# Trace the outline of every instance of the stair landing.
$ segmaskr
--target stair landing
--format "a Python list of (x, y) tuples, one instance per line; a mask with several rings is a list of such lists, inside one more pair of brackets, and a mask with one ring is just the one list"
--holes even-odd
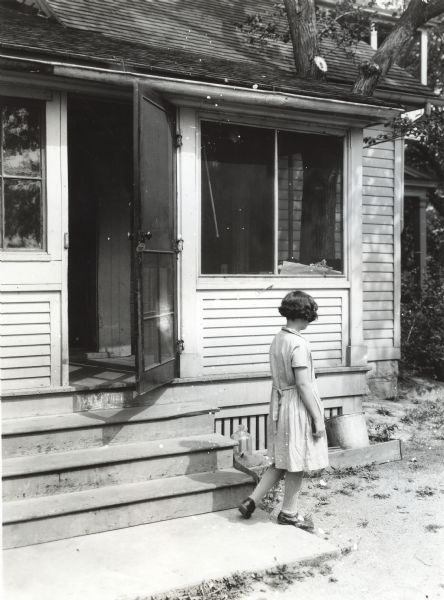
[(249, 521), (241, 519), (237, 510), (229, 510), (177, 519), (33, 546), (4, 551), (4, 584), (7, 597), (16, 600), (33, 600), (40, 598), (47, 600), (115, 600), (143, 598), (198, 584), (205, 580), (226, 578), (236, 572), (266, 570), (277, 566), (330, 558), (338, 554), (337, 548), (320, 538), (293, 527), (282, 527), (271, 521), (268, 515), (258, 509)]

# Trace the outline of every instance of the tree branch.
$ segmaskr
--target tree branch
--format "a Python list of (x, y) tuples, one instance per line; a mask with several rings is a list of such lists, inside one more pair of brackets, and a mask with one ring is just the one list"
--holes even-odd
[(352, 89), (354, 93), (370, 96), (374, 91), (380, 79), (385, 76), (393, 64), (402, 53), (403, 48), (411, 42), (412, 37), (417, 29), (433, 18), (444, 12), (444, 0), (434, 0), (429, 3), (425, 0), (411, 0), (407, 8), (401, 16), (394, 28), (375, 53), (371, 61), (362, 63), (359, 70), (359, 75)]
[(298, 76), (313, 79), (318, 79), (322, 76), (322, 72), (316, 64), (315, 58), (319, 56), (318, 36), (316, 26), (316, 9), (314, 0), (284, 0), (284, 4), (289, 26), (289, 31), (292, 44), (295, 66)]

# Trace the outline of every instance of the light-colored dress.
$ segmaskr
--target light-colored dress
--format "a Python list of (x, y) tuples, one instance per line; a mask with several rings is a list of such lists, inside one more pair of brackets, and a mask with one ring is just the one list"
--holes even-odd
[(268, 456), (276, 468), (293, 472), (318, 470), (328, 466), (328, 452), (326, 434), (319, 438), (313, 437), (312, 419), (299, 395), (295, 384), (294, 367), (306, 367), (320, 414), (323, 415), (323, 409), (316, 384), (312, 357), (308, 341), (297, 331), (283, 326), (281, 331), (275, 336), (270, 348), (270, 363), (273, 383), (268, 421)]

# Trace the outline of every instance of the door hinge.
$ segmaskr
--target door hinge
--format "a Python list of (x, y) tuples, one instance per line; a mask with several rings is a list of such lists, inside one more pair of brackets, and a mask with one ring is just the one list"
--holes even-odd
[(182, 135), (181, 133), (176, 133), (175, 140), (175, 148), (181, 148), (183, 144), (183, 140)]
[(183, 353), (184, 351), (184, 341), (183, 339), (179, 339), (176, 343), (176, 351), (179, 355)]
[(174, 244), (174, 251), (178, 254), (182, 252), (183, 250), (184, 241), (181, 235), (179, 235)]
[(65, 233), (64, 234), (64, 249), (69, 249), (69, 233), (67, 232)]

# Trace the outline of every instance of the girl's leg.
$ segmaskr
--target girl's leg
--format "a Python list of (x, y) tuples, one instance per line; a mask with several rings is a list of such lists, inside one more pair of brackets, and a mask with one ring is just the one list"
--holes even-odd
[(283, 504), (282, 508), (282, 512), (289, 516), (295, 516), (297, 512), (297, 505), (299, 492), (302, 484), (303, 476), (303, 471), (299, 472), (287, 472), (285, 478), (285, 488)]
[(260, 481), (254, 490), (249, 496), (255, 503), (257, 505), (266, 493), (273, 487), (274, 487), (281, 478), (285, 470), (275, 468), (271, 466), (267, 470), (262, 477)]

